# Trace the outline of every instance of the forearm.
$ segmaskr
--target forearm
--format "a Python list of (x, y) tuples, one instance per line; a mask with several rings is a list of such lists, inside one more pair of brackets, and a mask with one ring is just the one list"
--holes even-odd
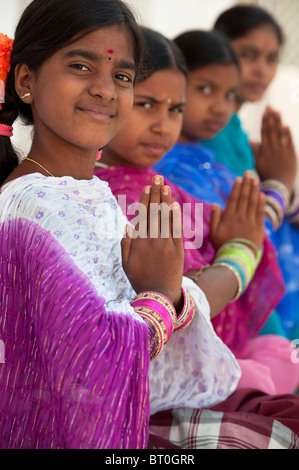
[(210, 306), (210, 312), (211, 318), (215, 317), (218, 314), (230, 303), (236, 294), (238, 289), (238, 283), (234, 273), (230, 271), (227, 267), (218, 266), (216, 267), (210, 267), (202, 272), (198, 277), (194, 279), (194, 274), (198, 271), (190, 271), (185, 275), (194, 280), (196, 279), (196, 283), (205, 294)]

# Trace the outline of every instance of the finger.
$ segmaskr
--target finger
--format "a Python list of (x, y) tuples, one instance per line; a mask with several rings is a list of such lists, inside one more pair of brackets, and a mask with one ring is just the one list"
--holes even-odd
[(146, 238), (148, 233), (148, 218), (149, 204), (151, 188), (150, 186), (146, 186), (143, 190), (139, 201), (137, 210), (136, 214), (135, 225), (135, 231), (138, 232), (139, 236), (143, 238)]
[(168, 238), (171, 236), (172, 224), (171, 219), (172, 219), (170, 206), (171, 200), (171, 191), (169, 186), (166, 185), (161, 187), (161, 225), (160, 229), (162, 238)]
[(279, 112), (275, 111), (274, 113), (273, 111), (273, 123), (272, 140), (273, 144), (275, 147), (281, 145), (280, 138), (281, 138), (282, 126), (283, 128), (282, 123), (281, 116)]
[(237, 206), (236, 211), (240, 213), (241, 214), (246, 214), (247, 212), (250, 197), (252, 178), (253, 178), (251, 172), (245, 172), (241, 186), (237, 203)]
[(285, 148), (288, 152), (288, 154), (291, 153), (295, 153), (295, 151), (292, 136), (290, 130), (287, 126), (283, 126), (281, 130), (280, 139), (281, 146), (283, 147), (283, 151)]
[(266, 198), (264, 193), (259, 192), (258, 201), (258, 203), (256, 207), (256, 218), (258, 226), (263, 227), (264, 227), (265, 220), (266, 214), (265, 209), (266, 211)]
[(242, 183), (242, 178), (238, 176), (235, 180), (233, 187), (228, 198), (228, 200), (225, 209), (225, 213), (230, 214), (235, 213), (236, 209), (237, 209), (237, 205), (240, 192)]
[(131, 224), (127, 224), (125, 228), (125, 232), (124, 236), (121, 241), (122, 262), (124, 268), (128, 263), (131, 251), (133, 235), (133, 228)]
[(257, 210), (257, 206), (259, 202), (260, 184), (259, 180), (257, 178), (253, 178), (251, 182), (251, 187), (250, 194), (248, 202), (247, 215), (248, 219), (255, 222)]
[(213, 204), (212, 206), (210, 224), (210, 231), (211, 233), (215, 233), (217, 230), (221, 220), (222, 210), (220, 206), (216, 204)]
[(164, 177), (160, 175), (155, 175), (152, 180), (150, 196), (149, 204), (148, 219), (148, 231), (151, 238), (155, 238), (160, 237), (161, 213), (160, 214), (161, 192), (162, 187), (164, 184)]
[(182, 217), (180, 204), (176, 201), (173, 201), (170, 207), (171, 211), (170, 210), (171, 216), (171, 221), (170, 226), (171, 234), (174, 244), (177, 245), (181, 244), (182, 240)]
[(262, 125), (262, 141), (264, 146), (277, 148), (275, 147), (279, 144), (278, 139), (280, 135), (278, 134), (281, 124), (279, 113), (276, 113), (269, 107)]

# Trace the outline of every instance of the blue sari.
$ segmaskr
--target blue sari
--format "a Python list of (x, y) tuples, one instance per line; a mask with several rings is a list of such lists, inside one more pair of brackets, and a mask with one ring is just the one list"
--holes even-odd
[[(236, 176), (227, 167), (216, 161), (212, 152), (201, 145), (188, 143), (177, 143), (173, 149), (153, 168), (164, 175), (171, 181), (179, 185), (199, 199), (212, 203), (216, 203), (224, 207)], [(275, 326), (274, 331), (266, 327), (264, 333), (277, 333), (292, 339), (299, 339), (299, 231), (285, 220), (279, 230), (275, 233), (269, 220), (266, 220), (266, 231), (277, 250), (278, 259), (286, 286), (286, 294), (276, 309), (280, 322)]]

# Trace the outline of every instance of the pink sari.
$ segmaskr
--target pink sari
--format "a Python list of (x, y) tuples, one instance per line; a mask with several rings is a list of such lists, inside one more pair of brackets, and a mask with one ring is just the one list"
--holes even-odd
[[(236, 301), (226, 306), (212, 321), (216, 333), (235, 355), (242, 369), (242, 376), (237, 388), (254, 387), (266, 393), (289, 393), (293, 392), (298, 382), (298, 365), (291, 362), (291, 351), (290, 342), (284, 338), (274, 335), (256, 337), (284, 294), (284, 285), (282, 275), (276, 259), (275, 249), (269, 239), (265, 236), (263, 256), (253, 279), (244, 294)], [(100, 168), (95, 171), (95, 175), (108, 182), (112, 191), (130, 221), (134, 216), (128, 216), (128, 207), (132, 204), (138, 202), (144, 186), (149, 185), (156, 172), (152, 168), (119, 167)], [(209, 239), (211, 205), (197, 199), (165, 178), (165, 183), (170, 186), (173, 199), (180, 203), (181, 207), (185, 204), (189, 204), (194, 208), (196, 203), (203, 203), (203, 243), (199, 249), (185, 249), (184, 275), (190, 270), (197, 269), (212, 263), (215, 256), (215, 250)], [(191, 219), (195, 223), (195, 209), (191, 214)], [(185, 248), (187, 241), (190, 246), (190, 240), (183, 236)]]

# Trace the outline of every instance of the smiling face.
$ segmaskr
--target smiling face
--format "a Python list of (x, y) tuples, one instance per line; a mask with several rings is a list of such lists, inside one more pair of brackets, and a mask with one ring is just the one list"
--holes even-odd
[(242, 82), (240, 90), (240, 97), (242, 101), (249, 101), (253, 102), (261, 99), (267, 88), (272, 81), (276, 73), (279, 60), (280, 46), (279, 40), (277, 34), (272, 26), (268, 25), (264, 25), (252, 30), (240, 38), (233, 40), (232, 44), (239, 58), (241, 67), (242, 77)]
[(35, 134), (38, 138), (38, 142), (52, 149), (52, 153), (61, 152), (61, 148), (70, 148), (96, 150), (106, 144), (115, 134), (123, 124), (131, 109), (133, 101), (133, 84), (135, 72), (132, 37), (124, 24), (103, 27), (73, 42), (67, 46), (59, 50), (47, 60), (43, 64), (37, 73), (30, 72), (27, 79), (21, 78), (16, 83), (23, 81), (30, 89), (30, 99), (26, 101), (31, 104), (35, 128)]
[(236, 100), (237, 92), (240, 81), (240, 75), (237, 66), (234, 64), (225, 65), (219, 64), (212, 64), (190, 72), (189, 81), (187, 92), (187, 102), (184, 114), (183, 127), (179, 141), (188, 142), (197, 142), (200, 140), (211, 139), (227, 125), (236, 107)]
[(137, 84), (134, 93), (134, 103), (133, 108), (126, 123), (103, 151), (101, 162), (113, 165), (144, 167), (152, 166), (160, 160), (174, 145), (180, 134), (183, 119), (182, 115), (185, 104), (186, 78), (182, 72), (176, 69), (167, 69), (155, 72), (147, 79)]

